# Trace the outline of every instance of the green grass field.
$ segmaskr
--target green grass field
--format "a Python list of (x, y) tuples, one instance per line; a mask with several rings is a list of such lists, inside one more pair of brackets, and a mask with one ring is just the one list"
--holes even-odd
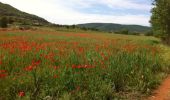
[(85, 100), (94, 100), (126, 99), (141, 99), (150, 94), (160, 83), (169, 71), (169, 66), (167, 62), (169, 58), (168, 54), (170, 54), (168, 47), (161, 44), (159, 39), (153, 37), (113, 34), (89, 32), (78, 32), (52, 31), (39, 30), (35, 31), (8, 31), (0, 32), (0, 100), (15, 100), (13, 99), (22, 100), (39, 100), (49, 98), (63, 100), (78, 100), (76, 99)]

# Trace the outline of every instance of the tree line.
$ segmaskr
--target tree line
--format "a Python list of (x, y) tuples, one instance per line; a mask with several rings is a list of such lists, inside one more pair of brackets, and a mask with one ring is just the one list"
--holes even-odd
[(170, 44), (170, 0), (153, 0), (153, 6), (154, 6), (152, 10), (151, 23), (154, 34), (156, 34), (160, 35), (160, 36), (165, 43)]
[(0, 17), (0, 28), (7, 28), (8, 26), (8, 24), (13, 24), (15, 20), (14, 18), (10, 17), (2, 16), (4, 17)]

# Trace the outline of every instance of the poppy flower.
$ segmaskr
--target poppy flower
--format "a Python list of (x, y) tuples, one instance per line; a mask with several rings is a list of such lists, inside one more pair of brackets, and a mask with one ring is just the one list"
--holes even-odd
[(57, 70), (59, 67), (58, 66), (54, 66), (54, 70)]
[(75, 68), (77, 68), (76, 65), (72, 65), (73, 70)]
[(29, 66), (24, 69), (27, 71), (32, 71), (33, 70), (33, 66)]
[(25, 92), (24, 91), (20, 91), (18, 94), (19, 97), (21, 97), (25, 96)]
[(53, 78), (59, 78), (59, 76), (58, 75), (54, 75)]
[(32, 65), (34, 66), (38, 66), (41, 62), (41, 60), (37, 60), (39, 61), (32, 61)]
[(0, 73), (5, 73), (7, 71), (5, 70), (0, 70)]
[(2, 62), (0, 59), (0, 64), (1, 66)]
[(4, 78), (8, 75), (7, 74), (0, 73), (0, 78)]

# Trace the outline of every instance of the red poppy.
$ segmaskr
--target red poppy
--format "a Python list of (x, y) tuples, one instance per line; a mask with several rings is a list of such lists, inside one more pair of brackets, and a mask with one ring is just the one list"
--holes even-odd
[(80, 65), (78, 65), (77, 68), (82, 68), (82, 66)]
[(87, 68), (88, 66), (89, 65), (84, 65), (84, 68)]
[(21, 97), (25, 96), (25, 92), (24, 91), (20, 91), (18, 94), (19, 97)]
[(57, 70), (59, 67), (58, 66), (54, 66), (54, 70)]
[(0, 64), (1, 66), (2, 62), (0, 59)]
[(0, 74), (0, 78), (4, 78), (8, 75), (6, 73), (2, 74), (1, 72)]
[(79, 52), (83, 52), (84, 50), (81, 46), (79, 49)]
[(78, 92), (80, 90), (80, 86), (77, 86), (76, 89)]
[(54, 75), (53, 78), (59, 78), (59, 76), (58, 75)]
[(4, 73), (8, 71), (5, 70), (0, 70), (0, 73)]
[(32, 71), (34, 67), (33, 66), (29, 66), (24, 69), (27, 71)]
[(38, 66), (41, 62), (40, 60), (36, 61), (32, 61), (32, 65), (34, 66)]
[(76, 65), (72, 65), (73, 70), (75, 68), (77, 68)]
[(83, 68), (94, 68), (94, 66), (86, 65), (82, 66), (84, 65), (72, 65), (72, 67), (73, 69), (78, 68), (78, 69)]

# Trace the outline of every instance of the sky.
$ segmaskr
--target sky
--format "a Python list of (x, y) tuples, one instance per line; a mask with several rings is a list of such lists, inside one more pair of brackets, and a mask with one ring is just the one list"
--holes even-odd
[(53, 23), (67, 25), (77, 24), (84, 23), (110, 23), (129, 24), (135, 24), (139, 25), (150, 26), (149, 20), (151, 15), (150, 11), (152, 7), (151, 4), (151, 0), (0, 0), (0, 2), (12, 5), (14, 7), (22, 11), (39, 16)]

